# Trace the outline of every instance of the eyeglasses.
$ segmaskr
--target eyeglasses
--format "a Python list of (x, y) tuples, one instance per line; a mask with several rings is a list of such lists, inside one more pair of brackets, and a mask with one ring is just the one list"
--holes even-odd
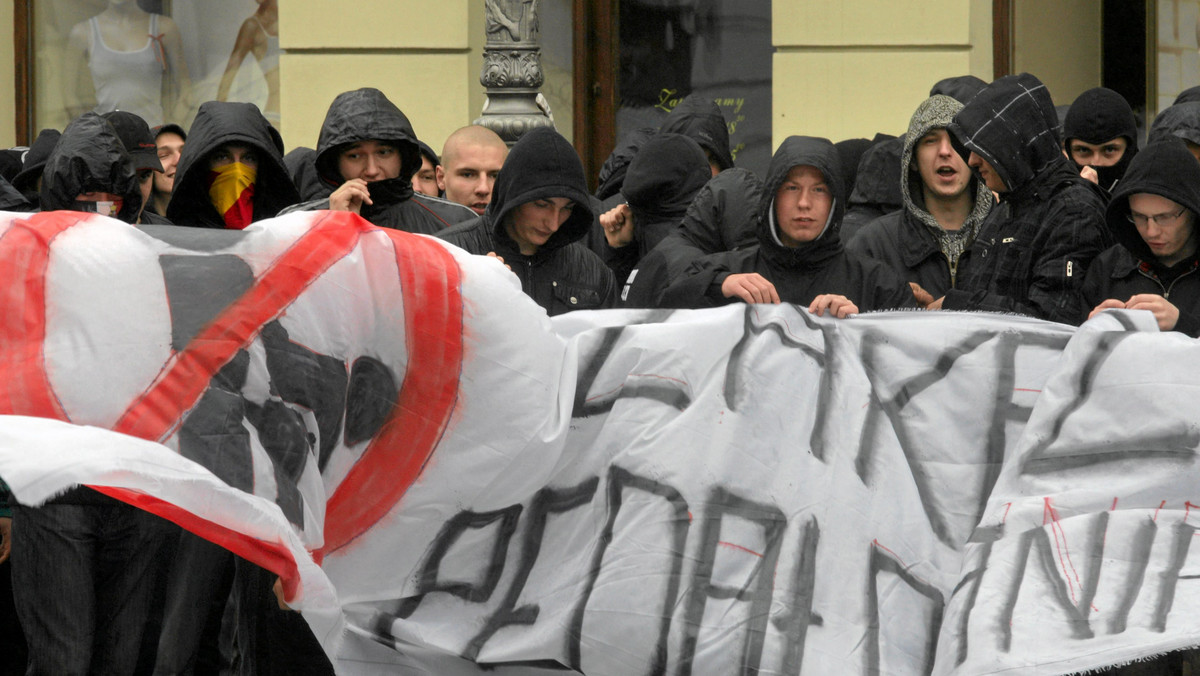
[(1126, 217), (1128, 221), (1139, 227), (1144, 227), (1154, 222), (1163, 227), (1169, 227), (1175, 223), (1186, 211), (1186, 206), (1178, 211), (1173, 213), (1163, 213), (1155, 215), (1149, 215), (1134, 213), (1129, 213)]

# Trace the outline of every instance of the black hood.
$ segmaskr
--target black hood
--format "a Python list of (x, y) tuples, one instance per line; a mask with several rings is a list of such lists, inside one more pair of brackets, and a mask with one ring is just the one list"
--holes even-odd
[(122, 196), (124, 204), (117, 218), (133, 224), (141, 208), (141, 195), (132, 161), (115, 129), (100, 115), (88, 112), (67, 125), (45, 164), (40, 197), (41, 207), (43, 211), (76, 209), (78, 195), (89, 192), (104, 192)]
[(622, 188), (629, 165), (639, 150), (647, 141), (659, 132), (654, 128), (640, 128), (629, 134), (624, 143), (615, 148), (603, 164), (598, 175), (599, 186), (595, 194), (599, 200), (604, 200), (618, 193)]
[(483, 216), (485, 225), (499, 242), (511, 242), (504, 225), (505, 217), (519, 205), (545, 198), (563, 197), (574, 201), (574, 208), (567, 220), (539, 249), (539, 253), (560, 248), (583, 238), (591, 227), (594, 217), (581, 161), (575, 150), (567, 140), (551, 127), (538, 127), (526, 133), (511, 149), (495, 181), (491, 200)]
[(1200, 101), (1178, 103), (1167, 108), (1158, 114), (1153, 123), (1148, 134), (1148, 143), (1154, 143), (1169, 135), (1181, 138), (1192, 143), (1200, 145)]
[(719, 107), (715, 102), (698, 94), (690, 94), (675, 107), (660, 126), (660, 131), (665, 132), (682, 134), (691, 138), (712, 155), (720, 170), (724, 170), (733, 167), (734, 163), (730, 147), (728, 127)]
[(681, 134), (660, 133), (645, 144), (630, 164), (621, 192), (635, 212), (657, 219), (678, 219), (683, 215), (696, 194), (712, 176), (708, 161), (699, 145), (692, 139)]
[(683, 237), (707, 254), (728, 251), (753, 245), (757, 242), (755, 211), (762, 200), (763, 182), (750, 170), (735, 168), (722, 172), (712, 178), (696, 195), (692, 203), (687, 209), (679, 230)]
[(33, 206), (25, 197), (9, 183), (9, 181), (0, 176), (0, 211), (27, 211)]
[(1172, 105), (1189, 102), (1200, 102), (1200, 86), (1194, 86), (1183, 90), (1183, 91), (1178, 94)]
[(867, 150), (877, 142), (864, 138), (852, 138), (836, 142), (834, 146), (838, 148), (843, 174), (843, 185), (849, 195), (854, 193), (856, 179), (859, 163)]
[(209, 156), (225, 143), (240, 143), (253, 148), (259, 156), (254, 201), (253, 221), (274, 217), (281, 209), (299, 202), (299, 195), (282, 161), (283, 151), (282, 139), (254, 104), (208, 101), (201, 105), (190, 130), (177, 167), (173, 190), (166, 216), (171, 222), (179, 225), (224, 228), (223, 218), (212, 204), (208, 191), (210, 183)]
[(330, 106), (321, 129), (316, 150), (316, 168), (321, 180), (333, 187), (340, 186), (344, 181), (337, 167), (339, 154), (349, 145), (367, 140), (374, 140), (388, 143), (400, 150), (401, 168), (398, 178), (375, 182), (381, 185), (371, 187), (373, 197), (377, 188), (393, 201), (411, 196), (411, 177), (421, 166), (420, 148), (410, 122), (403, 112), (378, 89), (363, 88), (338, 94)]
[(1143, 261), (1154, 261), (1155, 257), (1128, 218), (1130, 212), (1129, 197), (1136, 193), (1150, 193), (1169, 199), (1192, 211), (1193, 228), (1200, 213), (1200, 164), (1181, 140), (1173, 138), (1165, 138), (1147, 145), (1130, 165), (1124, 179), (1118, 186), (1106, 210), (1106, 222), (1115, 239)]
[(885, 211), (893, 211), (902, 208), (904, 204), (900, 184), (902, 156), (904, 149), (904, 139), (888, 136), (867, 149), (859, 160), (853, 192), (849, 193), (849, 206), (868, 205), (880, 207)]
[(985, 81), (973, 75), (965, 75), (942, 79), (931, 88), (929, 96), (942, 95), (950, 96), (964, 105), (988, 85)]
[(335, 188), (322, 181), (317, 174), (315, 163), (316, 153), (314, 149), (306, 147), (297, 147), (283, 156), (283, 163), (300, 195), (301, 201), (307, 201), (328, 198)]
[[(1073, 102), (1063, 122), (1064, 145), (1069, 155), (1072, 139), (1091, 144), (1102, 144), (1117, 138), (1125, 138), (1127, 145), (1126, 150), (1118, 162), (1110, 166), (1095, 166), (1101, 187), (1111, 190), (1124, 175), (1130, 163), (1138, 153), (1137, 138), (1137, 122), (1132, 109), (1126, 100), (1116, 91), (1101, 87), (1097, 87), (1086, 91)], [(1077, 170), (1082, 170), (1083, 166), (1071, 159)]]
[(54, 149), (61, 135), (58, 129), (47, 128), (40, 131), (37, 137), (26, 153), (23, 162), (22, 169), (12, 180), (13, 186), (26, 195), (27, 199), (37, 201), (36, 179), (41, 176), (47, 160)]
[(966, 160), (970, 152), (974, 152), (989, 163), (1004, 182), (1009, 192), (1015, 192), (1032, 182), (1035, 177), (1056, 165), (1067, 164), (1057, 132), (1058, 117), (1048, 89), (1033, 75), (1024, 73), (997, 79), (977, 94), (955, 117), (949, 128), (956, 147)]
[[(758, 239), (763, 255), (777, 264), (787, 267), (796, 267), (826, 259), (842, 251), (839, 232), (846, 201), (841, 176), (840, 158), (836, 147), (826, 138), (791, 136), (784, 140), (772, 157), (762, 195), (756, 214)], [(784, 246), (779, 239), (773, 216), (775, 196), (792, 168), (801, 165), (812, 166), (820, 170), (833, 195), (833, 206), (829, 223), (820, 237), (794, 248)]]

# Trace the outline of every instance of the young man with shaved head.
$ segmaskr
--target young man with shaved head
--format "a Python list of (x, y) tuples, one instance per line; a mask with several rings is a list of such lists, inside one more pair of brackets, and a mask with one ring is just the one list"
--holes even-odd
[(504, 141), (494, 132), (486, 127), (471, 125), (457, 130), (448, 137), (443, 147), (441, 165), (436, 168), (436, 180), (446, 199), (469, 207), (477, 214), (483, 214), (491, 200), (494, 182), (507, 156), (508, 148)]

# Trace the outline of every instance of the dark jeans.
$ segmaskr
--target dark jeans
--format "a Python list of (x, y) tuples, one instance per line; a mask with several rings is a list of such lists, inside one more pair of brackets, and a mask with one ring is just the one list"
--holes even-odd
[(130, 674), (134, 670), (151, 601), (158, 552), (164, 541), (158, 517), (95, 493), (94, 504), (49, 504), (39, 508), (13, 506), (12, 580), (15, 604), (29, 647), (29, 674), (63, 676), (91, 674)]
[(157, 676), (181, 676), (217, 674), (227, 670), (228, 666), (222, 657), (219, 644), (222, 620), (232, 584), (235, 558), (230, 552), (191, 533), (175, 527), (171, 537), (177, 541), (165, 588), (161, 627), (157, 645), (157, 658), (153, 672)]
[(13, 600), (11, 580), (11, 564), (7, 561), (0, 565), (0, 676), (22, 676), (26, 670), (27, 653), (23, 633), (17, 618)]

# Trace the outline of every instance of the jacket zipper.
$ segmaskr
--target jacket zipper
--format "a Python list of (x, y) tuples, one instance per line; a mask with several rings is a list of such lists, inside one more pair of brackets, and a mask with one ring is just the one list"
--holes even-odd
[(1170, 285), (1164, 286), (1161, 280), (1155, 276), (1149, 273), (1142, 271), (1139, 267), (1138, 272), (1158, 285), (1163, 292), (1163, 296), (1165, 300), (1169, 300), (1171, 291), (1175, 283), (1196, 271), (1196, 267), (1181, 274), (1171, 281)]

